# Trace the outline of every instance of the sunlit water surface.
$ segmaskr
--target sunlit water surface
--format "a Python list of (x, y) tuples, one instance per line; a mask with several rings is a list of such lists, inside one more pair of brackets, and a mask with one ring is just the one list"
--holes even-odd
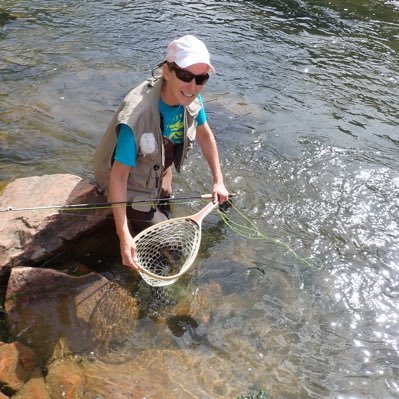
[[(381, 0), (353, 1), (203, 1), (169, 2), (85, 1), (0, 1), (0, 180), (52, 173), (70, 173), (92, 178), (92, 154), (121, 98), (160, 62), (169, 40), (190, 32), (202, 38), (210, 49), (217, 74), (211, 78), (204, 91), (209, 120), (218, 141), (227, 187), (238, 194), (234, 204), (265, 235), (263, 240), (250, 240), (229, 229), (215, 213), (204, 222), (203, 248), (192, 273), (175, 288), (189, 301), (216, 284), (207, 320), (185, 326), (182, 332), (169, 322), (169, 341), (163, 338), (165, 324), (155, 322), (159, 309), (147, 291), (134, 294), (148, 299), (149, 306), (125, 347), (118, 349), (121, 358), (133, 357), (138, 350), (171, 348), (175, 350), (191, 349), (208, 354), (211, 363), (222, 359), (226, 373), (233, 379), (201, 387), (205, 397), (225, 397), (221, 385), (235, 385), (241, 389), (265, 389), (275, 398), (399, 398), (399, 313), (398, 309), (399, 283), (399, 110), (399, 3)], [(176, 180), (177, 195), (210, 191), (211, 182), (208, 170), (198, 151), (191, 155), (184, 171)], [(118, 264), (118, 253), (110, 257), (92, 247), (92, 257), (112, 266)], [(320, 258), (322, 266), (304, 263), (300, 257)], [(118, 272), (108, 271), (115, 279)]]

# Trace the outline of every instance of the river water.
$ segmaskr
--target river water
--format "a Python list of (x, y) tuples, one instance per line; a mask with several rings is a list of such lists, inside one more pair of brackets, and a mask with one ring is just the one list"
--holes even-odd
[[(218, 386), (193, 378), (192, 386), (206, 398), (229, 398), (222, 386), (236, 386), (240, 391), (265, 389), (274, 398), (399, 398), (399, 125), (399, 2), (392, 0), (357, 0), (183, 1), (10, 1), (0, 0), (0, 180), (52, 173), (70, 173), (92, 178), (92, 154), (116, 107), (128, 90), (149, 76), (151, 69), (163, 59), (164, 50), (171, 39), (191, 32), (207, 42), (217, 72), (204, 89), (209, 121), (217, 137), (227, 187), (238, 194), (234, 204), (262, 233), (262, 239), (252, 240), (229, 229), (215, 213), (204, 222), (204, 243), (193, 273), (184, 283), (190, 296), (216, 285), (207, 322), (187, 324), (179, 334), (170, 327), (171, 341), (157, 340), (163, 323), (149, 325), (152, 315), (145, 315), (123, 351), (125, 357), (146, 349), (168, 349), (206, 353), (210, 363), (201, 365), (207, 369), (222, 360), (227, 377)], [(208, 191), (211, 183), (206, 165), (196, 150), (175, 183), (179, 194)], [(319, 258), (321, 263), (307, 263), (297, 256)]]

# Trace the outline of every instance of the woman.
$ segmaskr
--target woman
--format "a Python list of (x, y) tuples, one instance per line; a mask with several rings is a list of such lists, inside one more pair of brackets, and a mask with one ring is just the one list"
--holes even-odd
[[(165, 60), (157, 66), (162, 69), (162, 77), (144, 82), (128, 93), (116, 112), (107, 131), (96, 150), (94, 161), (94, 168), (97, 182), (108, 194), (109, 202), (122, 202), (166, 198), (171, 196), (172, 162), (178, 173), (193, 139), (197, 140), (208, 163), (213, 176), (212, 201), (222, 203), (228, 199), (228, 193), (224, 185), (215, 138), (206, 120), (206, 115), (200, 94), (211, 73), (215, 72), (210, 60), (208, 51), (204, 43), (192, 35), (187, 35), (170, 43), (167, 49)], [(127, 214), (126, 207), (114, 207), (113, 211), (116, 229), (120, 242), (122, 262), (125, 266), (138, 270), (135, 245), (128, 225), (128, 219), (133, 221), (132, 228), (136, 234), (144, 228), (168, 219), (159, 206), (149, 204), (146, 208), (129, 209)]]

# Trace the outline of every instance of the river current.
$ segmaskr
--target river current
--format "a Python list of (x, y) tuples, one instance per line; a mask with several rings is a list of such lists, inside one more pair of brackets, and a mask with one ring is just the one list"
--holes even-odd
[[(265, 389), (274, 398), (399, 399), (399, 310), (399, 2), (387, 0), (187, 1), (0, 1), (0, 181), (52, 173), (70, 173), (92, 178), (92, 154), (117, 106), (128, 90), (148, 77), (172, 39), (191, 32), (207, 43), (216, 72), (204, 89), (208, 120), (217, 138), (226, 186), (237, 194), (233, 204), (263, 233), (262, 239), (253, 240), (229, 229), (216, 213), (205, 220), (203, 245), (193, 273), (181, 286), (190, 295), (213, 283), (222, 288), (214, 293), (212, 315), (207, 323), (174, 335), (167, 349), (203, 351), (213, 361), (222, 360), (227, 374), (233, 376), (216, 387), (204, 384), (202, 398), (224, 398), (223, 384), (240, 387), (241, 391)], [(197, 147), (176, 181), (176, 194), (203, 193), (212, 187), (208, 169)], [(123, 350), (125, 358), (139, 350), (165, 347), (149, 314), (142, 321)]]

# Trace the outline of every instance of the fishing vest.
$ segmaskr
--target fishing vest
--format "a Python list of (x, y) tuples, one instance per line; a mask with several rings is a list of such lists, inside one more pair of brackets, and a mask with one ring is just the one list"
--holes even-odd
[[(138, 201), (159, 198), (162, 188), (162, 178), (165, 167), (165, 153), (162, 136), (161, 119), (159, 108), (159, 102), (163, 79), (156, 80), (152, 79), (144, 82), (129, 92), (118, 107), (106, 132), (96, 149), (94, 156), (94, 172), (97, 183), (108, 196), (109, 177), (114, 158), (117, 141), (117, 135), (120, 123), (128, 125), (133, 131), (137, 150), (136, 159), (136, 166), (131, 168), (127, 185), (128, 201)], [(188, 106), (184, 108), (184, 140), (182, 145), (174, 147), (179, 150), (174, 152), (174, 162), (175, 168), (179, 172), (195, 137), (197, 124), (196, 118), (202, 106), (197, 98)], [(152, 146), (152, 152), (148, 154), (148, 147), (144, 151), (140, 146), (142, 135), (153, 134), (156, 146)], [(139, 210), (148, 211), (152, 205), (143, 208), (140, 204)]]

